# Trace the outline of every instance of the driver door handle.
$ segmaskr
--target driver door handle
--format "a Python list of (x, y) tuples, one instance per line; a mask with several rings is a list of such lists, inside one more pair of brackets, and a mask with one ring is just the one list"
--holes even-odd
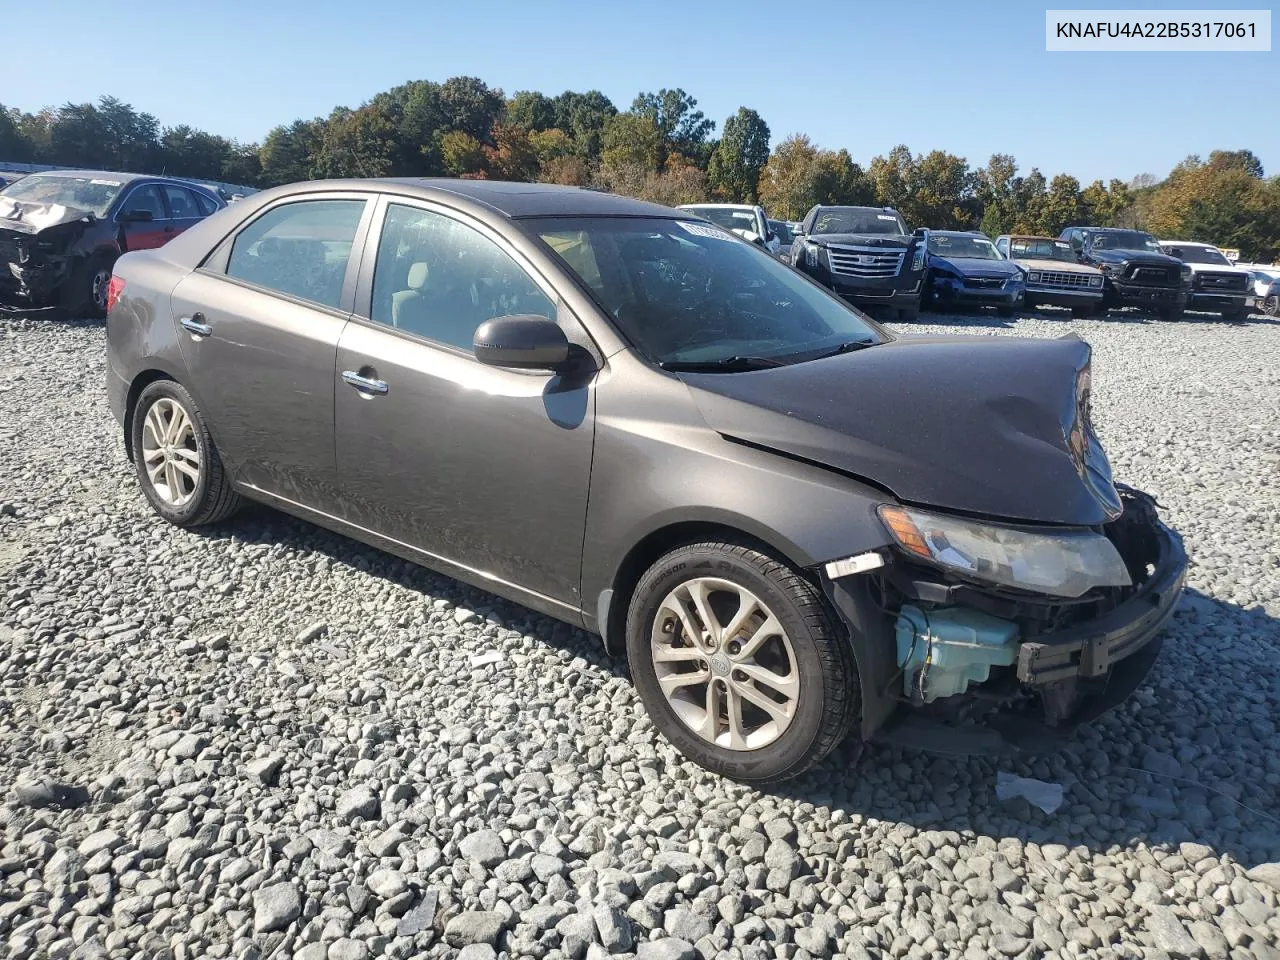
[(342, 377), (345, 382), (363, 393), (378, 395), (386, 395), (389, 391), (389, 386), (386, 381), (364, 376), (358, 372), (349, 370), (342, 373)]
[(184, 317), (179, 320), (180, 324), (195, 337), (207, 337), (211, 335), (213, 331), (211, 326), (205, 322), (205, 316), (198, 312), (189, 317)]

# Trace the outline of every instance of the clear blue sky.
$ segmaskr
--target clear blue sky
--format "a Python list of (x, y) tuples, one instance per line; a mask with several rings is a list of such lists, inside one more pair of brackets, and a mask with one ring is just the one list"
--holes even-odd
[[(336, 104), (353, 106), (406, 80), (475, 75), (507, 92), (600, 89), (624, 110), (638, 91), (682, 86), (718, 126), (741, 104), (760, 111), (777, 141), (794, 132), (806, 132), (822, 147), (847, 147), (860, 164), (902, 142), (918, 152), (941, 147), (981, 166), (992, 152), (1013, 153), (1022, 169), (1070, 173), (1083, 180), (1165, 172), (1187, 154), (1250, 147), (1270, 174), (1280, 173), (1280, 64), (1275, 53), (1047, 53), (1044, 49), (1044, 9), (1108, 7), (1102, 2), (992, 0), (841, 2), (648, 0), (644, 3), (379, 0), (226, 0), (202, 8), (157, 0), (56, 0), (50, 4), (19, 3), (2, 18), (5, 66), (0, 67), (0, 102), (26, 110), (114, 95), (170, 125), (184, 122), (223, 135), (254, 142), (275, 124), (327, 114)], [(1252, 4), (1131, 0), (1121, 8), (1246, 7)]]

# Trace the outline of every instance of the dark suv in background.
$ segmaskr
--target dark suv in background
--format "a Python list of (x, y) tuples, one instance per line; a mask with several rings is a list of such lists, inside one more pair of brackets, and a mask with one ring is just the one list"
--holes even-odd
[(179, 179), (97, 171), (61, 170), (29, 175), (0, 190), (0, 304), (29, 309), (58, 307), (80, 316), (105, 317), (108, 285), (116, 259), (125, 252), (157, 248), (227, 204), (219, 196), (193, 183)]
[(825, 206), (815, 205), (806, 215), (792, 247), (791, 261), (794, 267), (858, 306), (896, 308), (899, 319), (914, 320), (919, 314), (926, 263), (926, 231), (920, 229), (910, 234), (897, 210), (885, 207)]
[(1159, 242), (1151, 234), (1131, 229), (1073, 226), (1063, 230), (1059, 238), (1070, 243), (1080, 262), (1099, 268), (1104, 274), (1104, 308), (1135, 307), (1155, 313), (1163, 320), (1179, 319), (1185, 307), (1191, 270), (1179, 260), (1162, 252)]

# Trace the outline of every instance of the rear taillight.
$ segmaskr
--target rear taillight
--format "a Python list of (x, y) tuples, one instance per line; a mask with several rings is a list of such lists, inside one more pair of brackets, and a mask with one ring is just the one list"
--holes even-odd
[(123, 278), (113, 275), (109, 281), (106, 299), (106, 310), (109, 313), (117, 302), (125, 289), (125, 282)]

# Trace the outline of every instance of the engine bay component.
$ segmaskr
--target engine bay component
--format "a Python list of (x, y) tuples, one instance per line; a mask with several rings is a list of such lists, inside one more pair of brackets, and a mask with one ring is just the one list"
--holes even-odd
[(961, 607), (951, 607), (927, 611), (908, 603), (902, 607), (895, 624), (898, 663), (902, 670), (904, 694), (916, 702), (928, 702), (966, 692), (970, 684), (986, 682), (992, 666), (1010, 666), (1016, 661), (1020, 630), (1014, 623)]

